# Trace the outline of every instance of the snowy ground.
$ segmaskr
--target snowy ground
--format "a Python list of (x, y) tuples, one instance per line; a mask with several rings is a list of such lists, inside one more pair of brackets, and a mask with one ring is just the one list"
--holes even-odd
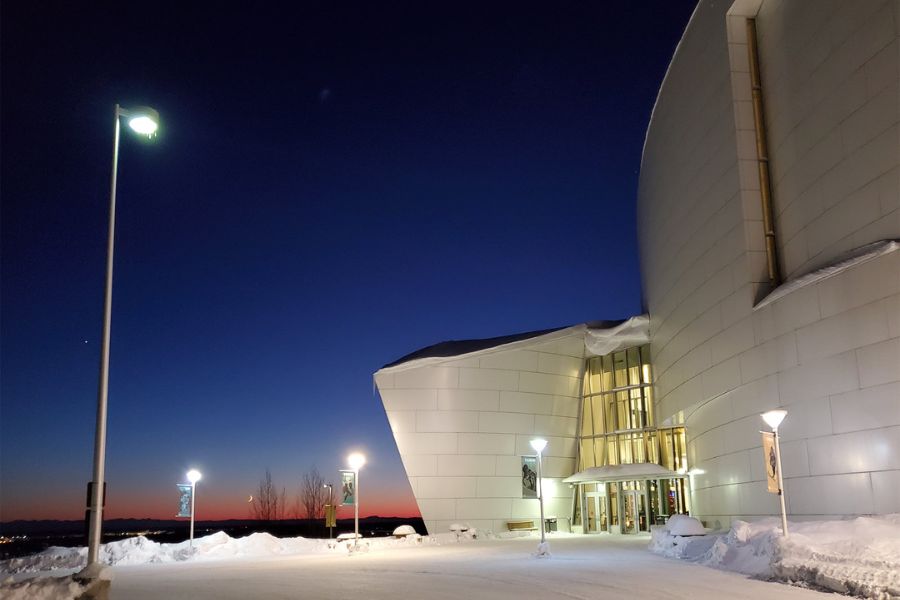
[[(362, 539), (355, 551), (352, 539), (343, 542), (298, 538), (279, 539), (261, 532), (237, 540), (221, 532), (196, 540), (192, 549), (187, 542), (161, 545), (140, 536), (102, 546), (101, 560), (108, 565), (103, 576), (112, 576), (111, 599), (136, 600), (155, 598), (289, 598), (344, 599), (353, 595), (373, 600), (403, 597), (449, 599), (593, 598), (628, 594), (643, 598), (811, 598), (822, 594), (803, 588), (809, 586), (884, 600), (900, 598), (900, 514), (835, 521), (791, 523), (789, 539), (782, 537), (779, 519), (767, 519), (752, 523), (736, 521), (728, 533), (706, 533), (696, 519), (677, 515), (650, 536), (627, 536), (554, 534), (549, 538), (551, 557), (537, 557), (539, 534), (463, 535), (448, 533), (425, 537)], [(85, 564), (86, 548), (51, 548), (41, 554), (0, 562), (0, 596), (7, 600), (38, 598), (60, 600), (76, 598), (85, 588), (70, 576)]]
[[(237, 541), (220, 534), (201, 539), (199, 551), (191, 558), (183, 561), (182, 547), (153, 547), (153, 543), (133, 541), (131, 552), (115, 551), (111, 600), (180, 599), (312, 598), (326, 600), (355, 597), (373, 600), (404, 598), (496, 600), (599, 598), (632, 595), (636, 597), (701, 600), (723, 598), (823, 598), (821, 593), (777, 583), (748, 579), (742, 575), (703, 567), (649, 553), (649, 536), (574, 536), (556, 533), (550, 538), (551, 558), (534, 558), (540, 536), (456, 541), (450, 533), (419, 540), (365, 540), (369, 550), (350, 554), (344, 544), (333, 548), (318, 540), (279, 540), (260, 533)], [(13, 598), (12, 585), (11, 581), (0, 588), (1, 596)], [(26, 568), (25, 562), (14, 568)]]

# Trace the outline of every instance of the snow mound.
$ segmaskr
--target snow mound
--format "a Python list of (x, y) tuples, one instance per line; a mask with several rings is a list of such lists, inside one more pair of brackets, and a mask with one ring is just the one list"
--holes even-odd
[(417, 534), (415, 530), (412, 526), (408, 525), (401, 525), (394, 530), (392, 535), (396, 537), (413, 535)]
[(704, 535), (706, 531), (701, 522), (696, 518), (685, 515), (676, 514), (671, 516), (666, 523), (666, 527), (672, 535), (679, 536)]
[(783, 538), (780, 519), (769, 518), (754, 522), (734, 521), (728, 533), (688, 537), (679, 536), (664, 528), (653, 528), (649, 550), (655, 553), (758, 578), (778, 580), (881, 600), (900, 597), (900, 514), (874, 517), (866, 517), (837, 521), (814, 521), (788, 524), (789, 538)]

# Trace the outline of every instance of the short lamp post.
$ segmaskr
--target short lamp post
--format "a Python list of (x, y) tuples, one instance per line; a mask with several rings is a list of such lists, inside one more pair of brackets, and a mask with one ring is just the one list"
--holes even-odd
[(202, 478), (202, 474), (196, 469), (191, 469), (187, 474), (188, 481), (191, 483), (191, 510), (190, 533), (190, 542), (189, 546), (192, 547), (194, 536), (195, 507), (196, 489), (196, 482)]
[(543, 494), (542, 471), (542, 453), (547, 444), (547, 440), (540, 438), (530, 440), (530, 445), (537, 453), (537, 476), (538, 494), (540, 509), (540, 515), (541, 545), (539, 549), (539, 555), (546, 552), (545, 530), (546, 526), (544, 516), (544, 503)]
[(354, 473), (354, 510), (355, 538), (354, 547), (357, 548), (359, 539), (359, 471), (366, 462), (366, 457), (360, 453), (353, 453), (348, 458), (348, 464)]
[[(330, 510), (334, 511), (333, 494), (333, 484), (329, 483), (327, 484), (323, 484), (323, 489), (328, 489), (328, 495), (329, 499), (328, 504)], [(329, 539), (333, 538), (333, 528), (330, 524), (330, 516), (326, 511), (326, 520), (330, 526), (328, 526), (329, 532)]]
[(780, 451), (780, 447), (778, 429), (787, 414), (787, 410), (779, 409), (769, 411), (760, 415), (763, 419), (771, 428), (773, 433), (777, 475), (777, 483), (779, 491), (783, 532), (784, 538), (788, 537), (788, 531), (786, 515), (785, 498)]
[(159, 115), (157, 111), (148, 107), (126, 109), (116, 104), (114, 115), (115, 120), (108, 231), (104, 305), (104, 316), (101, 343), (101, 354), (98, 391), (98, 406), (96, 420), (93, 469), (93, 476), (90, 486), (90, 495), (87, 570), (95, 570), (98, 563), (100, 542), (102, 535), (106, 440), (111, 312), (117, 176), (121, 118), (127, 118), (129, 126), (135, 133), (152, 137), (158, 129)]

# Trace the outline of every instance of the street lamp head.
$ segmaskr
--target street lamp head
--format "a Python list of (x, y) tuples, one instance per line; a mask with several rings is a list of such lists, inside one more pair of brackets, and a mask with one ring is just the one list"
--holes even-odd
[(137, 107), (132, 109), (121, 109), (121, 114), (128, 118), (128, 124), (131, 129), (139, 134), (151, 137), (155, 134), (158, 129), (160, 120), (158, 111), (149, 107)]
[(766, 423), (774, 430), (777, 430), (779, 426), (786, 416), (787, 411), (782, 409), (778, 409), (776, 410), (772, 410), (762, 414), (761, 416)]
[(194, 484), (202, 478), (202, 474), (196, 469), (192, 469), (187, 472), (187, 478), (190, 483)]
[(359, 471), (360, 468), (365, 465), (366, 461), (366, 457), (360, 453), (354, 453), (348, 456), (348, 463), (351, 468), (355, 471)]
[(540, 438), (534, 438), (530, 442), (531, 447), (539, 454), (541, 454), (545, 448), (547, 444), (547, 440)]

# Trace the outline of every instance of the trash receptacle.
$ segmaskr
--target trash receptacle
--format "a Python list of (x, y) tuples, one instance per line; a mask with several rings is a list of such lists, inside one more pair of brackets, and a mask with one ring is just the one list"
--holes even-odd
[(545, 519), (545, 532), (557, 532), (557, 517), (550, 517)]

